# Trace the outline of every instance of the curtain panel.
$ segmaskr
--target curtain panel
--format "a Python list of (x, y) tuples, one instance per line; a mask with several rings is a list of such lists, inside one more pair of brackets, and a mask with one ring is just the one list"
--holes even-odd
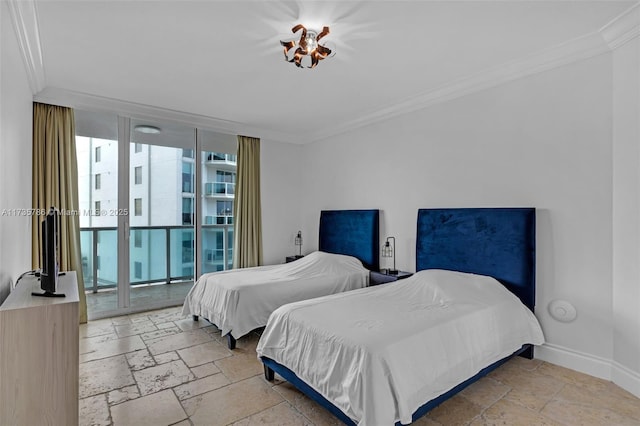
[(234, 217), (234, 231), (233, 268), (241, 268), (259, 266), (263, 264), (261, 217), (260, 172), (260, 138), (238, 136), (237, 173), (236, 192), (233, 211)]
[[(76, 155), (74, 111), (70, 108), (37, 103), (33, 103), (33, 160), (32, 207), (38, 211), (46, 211), (51, 207), (68, 212), (79, 212), (77, 160)], [(87, 311), (81, 260), (79, 214), (60, 214), (59, 249), (59, 263), (60, 271), (76, 271), (80, 299), (79, 314), (81, 323), (87, 322)], [(32, 222), (32, 267), (38, 270), (42, 265), (40, 257), (41, 249), (41, 216), (34, 216)]]

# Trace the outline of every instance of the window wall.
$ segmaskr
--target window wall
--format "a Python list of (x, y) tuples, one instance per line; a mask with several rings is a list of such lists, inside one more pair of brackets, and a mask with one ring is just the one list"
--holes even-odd
[[(86, 291), (91, 294), (101, 291), (109, 291), (115, 294), (118, 286), (117, 216), (110, 214), (118, 205), (118, 124), (116, 115), (86, 113), (77, 110), (76, 137), (76, 149), (79, 186), (78, 190), (82, 269)], [(115, 310), (119, 307), (115, 296), (98, 300), (87, 298), (87, 305), (89, 314)]]
[[(192, 216), (193, 185), (188, 183), (192, 182), (193, 159), (185, 161), (183, 151), (195, 148), (195, 129), (171, 123), (151, 123), (157, 131), (150, 133), (144, 130), (151, 124), (147, 121), (131, 120), (129, 149), (130, 157), (129, 195), (134, 204), (134, 216), (130, 219), (129, 280), (132, 288), (129, 306), (135, 308), (164, 301), (168, 303), (183, 298), (191, 287), (181, 284), (194, 282), (194, 249), (195, 235)], [(166, 285), (170, 291), (154, 291), (153, 298), (132, 297), (144, 286)]]
[(212, 132), (202, 131), (200, 143), (201, 150), (200, 155), (203, 166), (201, 170), (201, 182), (202, 187), (201, 204), (201, 244), (202, 256), (201, 271), (205, 273), (231, 269), (233, 256), (233, 205), (235, 197), (235, 189), (237, 162), (235, 141), (228, 139), (221, 141), (219, 135)]
[[(224, 135), (177, 124), (110, 116), (109, 138), (99, 138), (94, 129), (104, 129), (106, 114), (76, 111), (80, 203), (93, 213), (81, 222), (83, 263), (89, 296), (112, 296), (102, 307), (88, 305), (90, 318), (180, 304), (200, 273), (230, 269), (233, 249), (233, 202), (235, 190), (235, 136)], [(142, 125), (160, 130), (152, 133), (140, 131)]]

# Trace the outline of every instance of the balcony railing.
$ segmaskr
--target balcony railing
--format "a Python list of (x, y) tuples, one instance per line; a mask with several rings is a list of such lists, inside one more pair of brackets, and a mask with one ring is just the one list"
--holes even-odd
[[(170, 283), (194, 279), (195, 260), (194, 243), (195, 230), (193, 226), (149, 226), (145, 227), (130, 227), (130, 274), (129, 285), (133, 286), (154, 283)], [(91, 228), (81, 228), (81, 242), (82, 264), (85, 285), (85, 289), (95, 292), (102, 289), (116, 288), (118, 273), (117, 227), (93, 227)], [(203, 248), (202, 272), (207, 272), (227, 269), (231, 268), (233, 232), (231, 225), (202, 225), (202, 238), (198, 238)], [(209, 253), (213, 251), (217, 253), (214, 259)]]
[(233, 217), (232, 215), (228, 215), (222, 214), (224, 215), (206, 216), (205, 215), (205, 219), (204, 223), (208, 225), (232, 225), (233, 223)]
[(235, 183), (221, 182), (213, 182), (209, 183), (205, 183), (205, 196), (234, 196), (235, 192)]
[(206, 162), (213, 163), (231, 163), (236, 164), (237, 162), (237, 156), (235, 155), (230, 154), (214, 153), (209, 153), (206, 157)]

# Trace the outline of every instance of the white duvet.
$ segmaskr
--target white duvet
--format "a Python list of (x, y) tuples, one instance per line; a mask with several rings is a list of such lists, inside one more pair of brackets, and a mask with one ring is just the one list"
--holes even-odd
[(539, 324), (532, 312), (498, 282), (491, 277), (441, 270), (424, 270), (407, 279), (371, 288), (290, 304), (277, 309), (271, 316), (257, 347), (258, 356), (265, 356), (285, 366), (360, 425), (391, 425), (398, 421), (408, 425), (414, 412), (422, 405), (476, 374), (485, 367), (513, 353), (526, 343), (541, 345), (544, 338)]
[(366, 287), (369, 281), (369, 272), (358, 259), (350, 256), (326, 253), (317, 251), (293, 262), (277, 265), (221, 271), (202, 275), (187, 295), (182, 310), (182, 315), (197, 315), (207, 319), (221, 329), (223, 335), (230, 333), (234, 338), (238, 338), (259, 327), (265, 326), (270, 314), (276, 309), (284, 304)]

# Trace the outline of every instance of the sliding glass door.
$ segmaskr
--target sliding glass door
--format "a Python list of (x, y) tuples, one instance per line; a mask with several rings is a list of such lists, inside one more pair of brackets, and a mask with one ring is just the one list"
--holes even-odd
[(119, 259), (117, 247), (118, 211), (118, 158), (119, 154), (118, 135), (118, 120), (116, 115), (90, 113), (76, 110), (76, 148), (79, 184), (78, 188), (82, 267), (82, 271), (87, 295), (87, 308), (89, 315), (118, 310), (118, 263)]
[(200, 131), (198, 135), (198, 155), (201, 164), (199, 181), (202, 191), (199, 197), (201, 208), (201, 217), (199, 223), (201, 238), (200, 242), (201, 256), (200, 273), (221, 271), (232, 268), (233, 237), (233, 207), (235, 196), (236, 173), (237, 165), (235, 140), (227, 135), (209, 131)]
[(129, 162), (129, 257), (130, 308), (150, 308), (181, 303), (194, 282), (195, 266), (194, 195), (194, 171), (195, 129), (168, 123), (156, 123), (132, 119), (130, 127)]
[(236, 164), (236, 137), (172, 123), (144, 120), (99, 113), (76, 111), (76, 139), (78, 162), (82, 260), (87, 294), (88, 315), (90, 319), (181, 304), (196, 279), (203, 273), (231, 269), (233, 246), (233, 205), (235, 194)]

